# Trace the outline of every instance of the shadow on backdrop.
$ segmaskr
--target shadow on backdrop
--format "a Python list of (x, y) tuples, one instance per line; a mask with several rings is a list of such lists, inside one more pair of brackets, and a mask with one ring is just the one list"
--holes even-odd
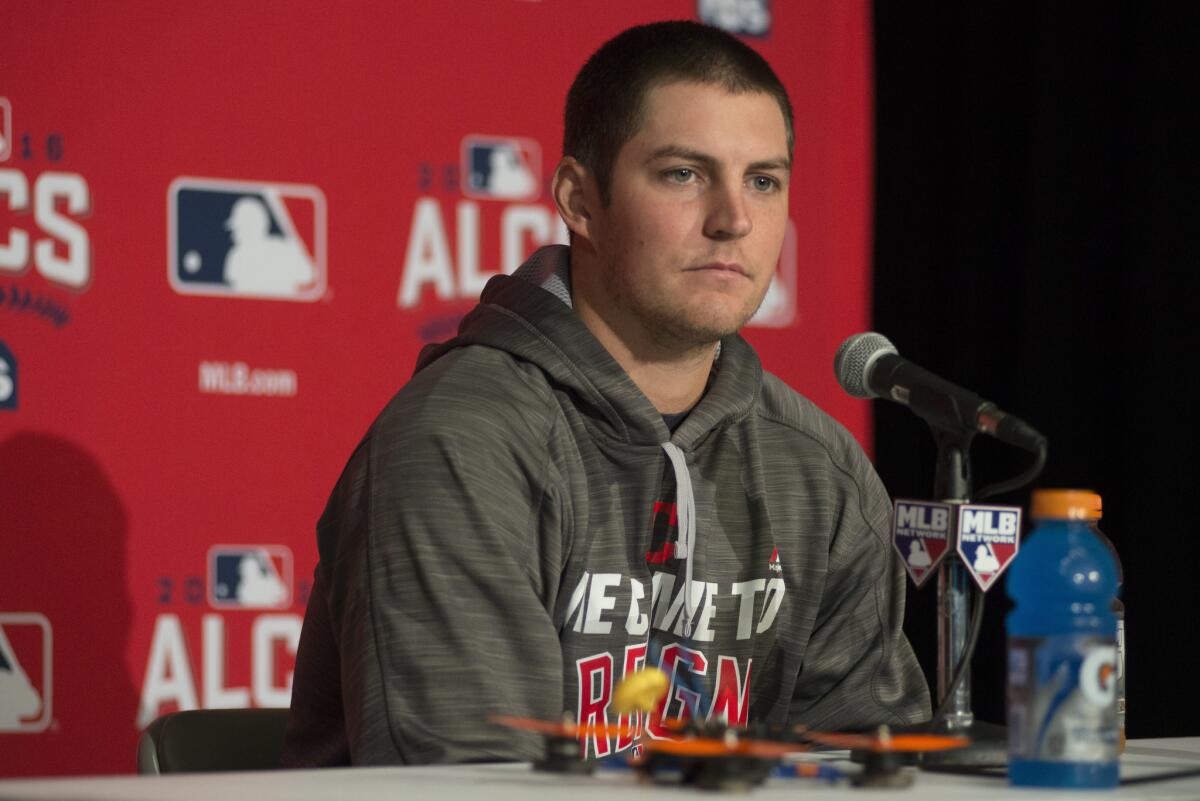
[[(0, 443), (0, 631), (0, 776), (132, 772), (137, 735), (132, 723), (139, 699), (124, 659), (132, 624), (132, 603), (127, 593), (126, 548), (129, 515), (105, 471), (90, 452), (67, 440), (45, 433), (17, 432)], [(44, 628), (15, 613), (37, 613), (48, 621), (52, 635), (52, 654), (48, 682), (43, 664)], [(122, 719), (112, 720), (111, 709), (128, 710)]]

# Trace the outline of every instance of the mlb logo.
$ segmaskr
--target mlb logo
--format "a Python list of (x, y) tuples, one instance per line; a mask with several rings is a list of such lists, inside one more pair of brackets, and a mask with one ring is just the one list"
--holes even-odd
[(5, 161), (10, 157), (12, 150), (13, 135), (12, 132), (12, 120), (11, 105), (7, 98), (0, 96), (0, 162)]
[(238, 297), (275, 300), (313, 301), (323, 296), (326, 289), (326, 202), (319, 187), (308, 185), (233, 181), (183, 177), (173, 180), (168, 191), (168, 277), (173, 290), (182, 294)]
[(541, 153), (539, 144), (532, 139), (481, 135), (471, 135), (464, 138), (462, 145), (462, 188), (464, 195), (474, 198), (506, 200), (535, 200), (541, 193)]
[(986, 592), (1016, 556), (1019, 546), (1021, 511), (1020, 507), (964, 504), (958, 507), (958, 552), (968, 570), (982, 591)]
[(52, 629), (47, 617), (37, 613), (0, 613), (0, 733), (36, 733), (48, 729), (52, 718)]
[(775, 274), (760, 306), (746, 325), (759, 327), (778, 328), (790, 326), (797, 320), (796, 298), (798, 293), (797, 278), (797, 235), (794, 223), (789, 219), (786, 224), (784, 241)]
[(15, 410), (18, 405), (18, 392), (19, 386), (17, 361), (13, 354), (3, 341), (0, 341), (0, 410)]
[(709, 25), (720, 28), (730, 33), (757, 37), (769, 35), (771, 28), (770, 0), (698, 0), (697, 13), (701, 21)]
[(211, 548), (208, 555), (208, 592), (210, 605), (216, 608), (249, 609), (283, 609), (291, 606), (293, 579), (293, 564), (291, 551), (285, 546), (255, 545), (218, 545)]
[(949, 504), (904, 500), (894, 501), (893, 528), (893, 544), (915, 585), (920, 588), (941, 562), (948, 550), (953, 510)]

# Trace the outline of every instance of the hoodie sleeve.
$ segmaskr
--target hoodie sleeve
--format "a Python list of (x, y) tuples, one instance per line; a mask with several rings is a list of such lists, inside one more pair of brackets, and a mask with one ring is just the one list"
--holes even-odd
[(846, 469), (833, 468), (833, 497), (838, 498), (829, 548), (827, 574), (815, 622), (789, 711), (789, 719), (820, 729), (857, 729), (883, 724), (910, 724), (930, 719), (930, 699), (925, 679), (902, 629), (905, 598), (904, 572), (889, 539), (891, 507), (885, 489), (860, 448), (846, 435), (842, 454)]
[(495, 351), (450, 354), (421, 372), (384, 411), (345, 470), (319, 526), (321, 561), (317, 577), (326, 587), (329, 625), (339, 658), (346, 745), (354, 765), (532, 759), (541, 751), (539, 737), (498, 727), (488, 717), (499, 714), (554, 718), (562, 708), (561, 651), (551, 616), (565, 536), (548, 444), (555, 419), (544, 394), (519, 374), (499, 390), (496, 369), (520, 374), (520, 368)]

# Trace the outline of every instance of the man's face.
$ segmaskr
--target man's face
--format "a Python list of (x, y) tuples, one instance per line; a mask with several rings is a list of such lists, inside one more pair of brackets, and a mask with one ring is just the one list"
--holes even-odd
[(600, 267), (599, 282), (589, 282), (590, 300), (621, 335), (642, 337), (671, 348), (705, 345), (739, 330), (758, 308), (774, 273), (784, 237), (788, 205), (787, 190), (790, 164), (783, 113), (771, 95), (755, 92), (733, 94), (720, 87), (694, 83), (672, 83), (650, 90), (645, 99), (642, 127), (619, 151), (612, 173), (610, 203), (592, 213), (591, 239)]

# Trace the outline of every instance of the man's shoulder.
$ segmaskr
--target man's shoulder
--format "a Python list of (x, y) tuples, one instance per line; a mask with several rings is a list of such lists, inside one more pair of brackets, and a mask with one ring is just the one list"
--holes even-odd
[(829, 498), (841, 497), (844, 503), (850, 503), (867, 525), (861, 530), (870, 529), (882, 545), (887, 544), (890, 503), (887, 492), (863, 449), (855, 438), (845, 427), (807, 398), (789, 387), (776, 376), (765, 372), (758, 413), (760, 425), (775, 426), (778, 430), (760, 438), (767, 448), (791, 450), (774, 456), (785, 456), (792, 467), (799, 466), (809, 482), (816, 482), (831, 492)]
[(809, 399), (792, 388), (772, 373), (764, 371), (760, 400), (757, 409), (758, 418), (768, 425), (776, 426), (791, 433), (801, 441), (824, 451), (831, 461), (845, 468), (858, 467), (865, 457), (861, 447), (851, 433), (839, 422)]
[(402, 431), (438, 436), (457, 435), (486, 438), (490, 435), (504, 438), (546, 433), (557, 412), (555, 397), (545, 375), (539, 367), (498, 349), (481, 345), (468, 345), (451, 350), (421, 369), (396, 393), (371, 427), (374, 436)]

